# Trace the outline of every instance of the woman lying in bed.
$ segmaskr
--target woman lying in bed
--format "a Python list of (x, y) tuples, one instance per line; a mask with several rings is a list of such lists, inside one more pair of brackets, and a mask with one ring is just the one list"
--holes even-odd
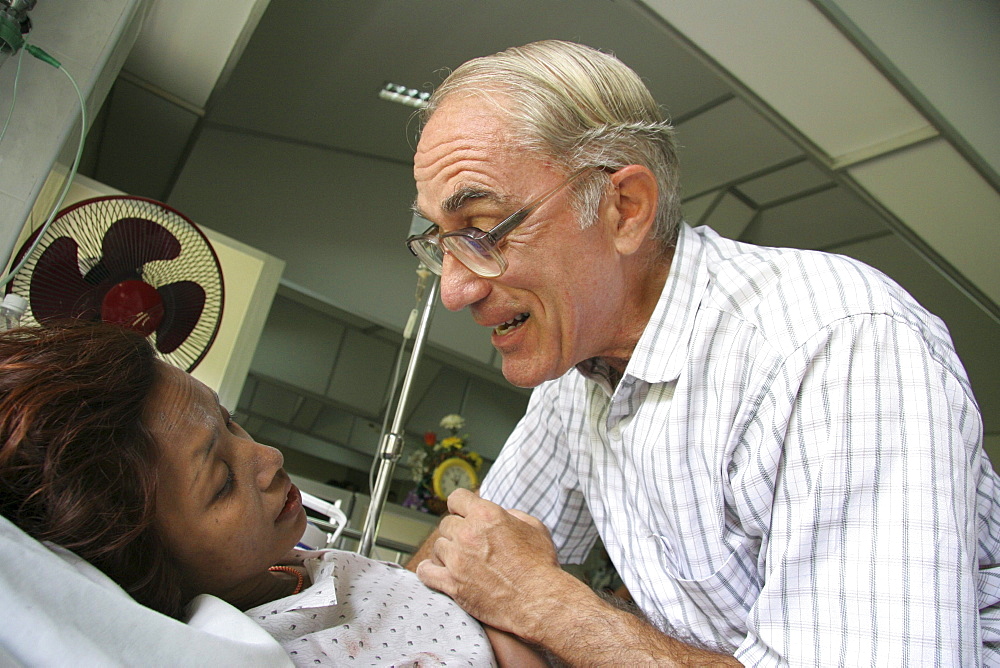
[(492, 650), (483, 628), (447, 597), (425, 587), (407, 570), (345, 552), (297, 553), (292, 550), (306, 526), (299, 493), (283, 469), (280, 451), (257, 443), (231, 418), (212, 391), (188, 374), (157, 360), (145, 339), (117, 327), (70, 325), (42, 329), (22, 329), (0, 334), (0, 512), (34, 538), (67, 547), (100, 569), (142, 604), (173, 617), (182, 617), (185, 605), (199, 594), (212, 594), (243, 610), (280, 641), (296, 663), (399, 665), (491, 665), (495, 655), (501, 664), (523, 665), (535, 655), (509, 637), (491, 630)]

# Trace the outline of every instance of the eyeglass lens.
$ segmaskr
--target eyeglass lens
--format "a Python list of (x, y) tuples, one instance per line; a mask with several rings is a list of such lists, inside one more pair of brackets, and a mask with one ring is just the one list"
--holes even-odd
[(412, 252), (433, 272), (439, 275), (442, 273), (443, 253), (437, 242), (437, 239), (424, 237), (414, 239), (409, 242), (409, 246)]
[(486, 238), (478, 239), (462, 234), (443, 236), (439, 241), (469, 269), (480, 276), (489, 277), (499, 276), (506, 267), (498, 252), (492, 245), (488, 243)]
[(424, 236), (413, 239), (410, 243), (410, 248), (432, 272), (440, 275), (442, 271), (443, 255), (442, 246), (473, 272), (484, 277), (498, 277), (506, 268), (506, 264), (498, 251), (494, 249), (485, 236), (481, 238), (473, 238), (465, 229), (459, 233), (455, 233), (439, 237)]

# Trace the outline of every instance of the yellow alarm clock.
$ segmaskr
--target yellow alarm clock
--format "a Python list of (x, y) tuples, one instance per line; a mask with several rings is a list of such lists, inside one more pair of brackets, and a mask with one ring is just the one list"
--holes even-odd
[(451, 457), (441, 462), (435, 469), (433, 473), (432, 484), (435, 495), (442, 500), (446, 500), (450, 493), (459, 488), (474, 489), (478, 483), (478, 478), (474, 467), (464, 459), (457, 457)]

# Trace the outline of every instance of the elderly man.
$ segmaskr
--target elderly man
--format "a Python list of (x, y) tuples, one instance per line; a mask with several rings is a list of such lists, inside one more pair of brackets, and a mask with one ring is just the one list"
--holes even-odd
[[(815, 252), (750, 246), (680, 222), (677, 161), (670, 127), (636, 74), (609, 55), (567, 42), (541, 42), (468, 62), (447, 78), (432, 98), (414, 161), (418, 211), (430, 227), (407, 243), (441, 279), (441, 300), (452, 311), (468, 307), (476, 322), (490, 329), (508, 381), (535, 389), (528, 407), (477, 495), (459, 490), (448, 499), (451, 513), (410, 563), (425, 583), (450, 595), (480, 620), (544, 648), (569, 664), (612, 665), (691, 663), (949, 665), (999, 661), (1000, 533), (997, 478), (981, 447), (982, 425), (971, 388), (943, 324), (881, 273), (848, 258)], [(648, 623), (607, 603), (558, 566), (583, 559), (599, 536)]]

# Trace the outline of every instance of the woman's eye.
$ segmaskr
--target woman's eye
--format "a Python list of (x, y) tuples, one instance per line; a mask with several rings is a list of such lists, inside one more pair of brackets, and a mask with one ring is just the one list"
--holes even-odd
[(225, 427), (231, 431), (234, 431), (239, 428), (239, 424), (235, 420), (232, 412), (222, 407), (222, 411)]
[(216, 498), (222, 498), (228, 494), (233, 488), (235, 480), (233, 469), (226, 463), (227, 476), (225, 482), (217, 493)]

